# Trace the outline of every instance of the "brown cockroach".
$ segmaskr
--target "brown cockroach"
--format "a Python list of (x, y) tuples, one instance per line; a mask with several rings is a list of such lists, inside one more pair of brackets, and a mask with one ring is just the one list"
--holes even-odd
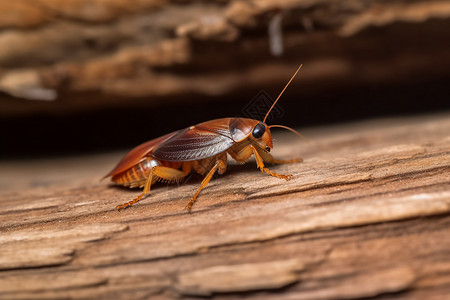
[(116, 206), (117, 210), (131, 206), (150, 193), (151, 185), (158, 181), (177, 182), (183, 179), (193, 170), (201, 175), (207, 174), (185, 208), (189, 211), (201, 191), (209, 182), (216, 171), (221, 175), (227, 170), (227, 154), (242, 165), (254, 154), (257, 166), (261, 171), (278, 178), (289, 180), (294, 176), (278, 174), (265, 167), (264, 162), (278, 164), (298, 162), (302, 159), (280, 160), (274, 159), (269, 152), (273, 147), (273, 143), (270, 128), (275, 127), (285, 128), (301, 136), (298, 132), (291, 128), (280, 125), (274, 125), (268, 126), (265, 122), (269, 114), (279, 99), (301, 68), (301, 64), (267, 112), (263, 121), (246, 118), (225, 118), (213, 120), (170, 133), (142, 144), (131, 150), (106, 177), (112, 176), (111, 180), (118, 184), (132, 188), (137, 187), (144, 187), (143, 192), (136, 198), (129, 202)]

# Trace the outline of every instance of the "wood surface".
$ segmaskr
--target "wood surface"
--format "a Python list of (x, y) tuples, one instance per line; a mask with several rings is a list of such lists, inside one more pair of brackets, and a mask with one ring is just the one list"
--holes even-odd
[(226, 174), (217, 177), (204, 189), (190, 214), (183, 209), (202, 179), (194, 176), (179, 186), (161, 185), (153, 190), (153, 195), (126, 210), (117, 212), (114, 207), (133, 198), (139, 191), (115, 187), (99, 179), (113, 167), (123, 153), (22, 161), (0, 162), (0, 299), (167, 299), (207, 297), (217, 299), (247, 298), (252, 299), (445, 299), (450, 293), (450, 113), (427, 116), (371, 121), (301, 130), (312, 141), (308, 145), (289, 134), (277, 134), (273, 154), (279, 157), (303, 156), (303, 163), (270, 167), (275, 171), (296, 175), (289, 183), (257, 171), (254, 161), (241, 165), (232, 165)]

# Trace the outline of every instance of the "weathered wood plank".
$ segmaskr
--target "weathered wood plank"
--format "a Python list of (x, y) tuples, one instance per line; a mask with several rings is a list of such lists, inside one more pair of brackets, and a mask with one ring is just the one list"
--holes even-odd
[(250, 298), (297, 299), (354, 299), (372, 297), (379, 299), (441, 299), (450, 292), (450, 121), (448, 114), (407, 119), (376, 121), (313, 129), (303, 131), (313, 143), (305, 145), (289, 136), (280, 135), (273, 151), (281, 157), (302, 155), (304, 163), (271, 167), (279, 172), (295, 174), (295, 179), (287, 182), (260, 173), (251, 162), (243, 166), (232, 165), (228, 173), (213, 180), (201, 194), (191, 213), (184, 210), (186, 202), (199, 184), (200, 178), (193, 177), (186, 183), (179, 186), (158, 186), (152, 195), (129, 209), (117, 213), (114, 206), (133, 198), (139, 192), (115, 187), (99, 180), (115, 163), (121, 155), (109, 155), (21, 162), (1, 162), (0, 167), (0, 231), (0, 299), (104, 298), (113, 297), (119, 299), (159, 297), (168, 298), (207, 296), (219, 299), (242, 296)]

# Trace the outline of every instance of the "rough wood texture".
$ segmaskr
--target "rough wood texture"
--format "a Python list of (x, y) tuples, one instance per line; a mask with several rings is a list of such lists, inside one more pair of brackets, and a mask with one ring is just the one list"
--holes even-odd
[(303, 131), (312, 140), (311, 146), (302, 144), (290, 136), (280, 136), (273, 152), (280, 157), (303, 155), (304, 163), (271, 167), (280, 172), (295, 174), (295, 179), (287, 182), (260, 173), (251, 162), (243, 166), (234, 165), (228, 173), (212, 181), (202, 193), (190, 214), (183, 209), (189, 197), (199, 184), (199, 178), (193, 178), (178, 187), (161, 185), (153, 190), (153, 195), (129, 209), (119, 212), (114, 210), (115, 205), (129, 200), (139, 192), (110, 186), (107, 182), (98, 181), (116, 162), (120, 155), (108, 155), (25, 162), (3, 162), (0, 168), (1, 211), (0, 218), (0, 299), (117, 298), (124, 299), (172, 298), (206, 296), (218, 299), (241, 297), (261, 299), (442, 299), (450, 294), (450, 114), (399, 120), (375, 121)]
[[(177, 1), (147, 0), (141, 1), (105, 0), (16, 0), (1, 2), (0, 7), (0, 91), (18, 98), (0, 102), (0, 114), (26, 114), (30, 112), (56, 112), (138, 103), (160, 103), (162, 99), (186, 99), (188, 94), (203, 95), (229, 95), (243, 89), (282, 85), (300, 63), (305, 64), (304, 84), (294, 89), (318, 90), (328, 86), (370, 84), (392, 84), (433, 77), (441, 77), (448, 73), (450, 46), (446, 38), (450, 15), (449, 1), (387, 1), (381, 0), (359, 1), (316, 0), (218, 1)], [(23, 99), (44, 100), (58, 100), (49, 105), (48, 101), (23, 101)]]

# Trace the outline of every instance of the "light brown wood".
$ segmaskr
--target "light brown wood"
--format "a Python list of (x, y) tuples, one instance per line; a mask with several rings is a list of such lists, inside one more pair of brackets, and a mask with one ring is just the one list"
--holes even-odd
[(208, 2), (147, 0), (143, 1), (105, 0), (16, 0), (0, 2), (0, 93), (0, 115), (25, 115), (39, 111), (49, 113), (82, 111), (107, 107), (120, 107), (132, 104), (146, 106), (189, 99), (188, 95), (207, 95), (200, 101), (211, 101), (211, 95), (232, 97), (241, 92), (256, 89), (280, 88), (299, 64), (304, 64), (302, 84), (292, 86), (290, 90), (307, 91), (312, 94), (333, 87), (404, 84), (437, 78), (446, 78), (450, 64), (448, 57), (450, 47), (442, 37), (447, 35), (450, 17), (449, 1), (441, 0), (391, 1), (373, 0), (363, 1), (321, 0), (213, 1)]
[(190, 213), (183, 209), (202, 179), (193, 176), (185, 184), (155, 187), (152, 195), (129, 209), (117, 212), (114, 207), (135, 197), (140, 191), (114, 187), (98, 180), (113, 167), (122, 154), (116, 154), (31, 161), (2, 162), (0, 166), (0, 299), (113, 298), (117, 299), (166, 298), (209, 296), (216, 299), (243, 297), (254, 299), (352, 299), (373, 297), (377, 299), (442, 299), (450, 294), (450, 117), (449, 113), (412, 118), (369, 121), (344, 125), (302, 130), (311, 141), (310, 145), (300, 142), (292, 135), (278, 135), (273, 152), (279, 159), (302, 155), (304, 163), (273, 166), (274, 171), (293, 174), (295, 178), (287, 182), (257, 171), (254, 161), (244, 165), (232, 165), (227, 173), (212, 180), (202, 192)]

